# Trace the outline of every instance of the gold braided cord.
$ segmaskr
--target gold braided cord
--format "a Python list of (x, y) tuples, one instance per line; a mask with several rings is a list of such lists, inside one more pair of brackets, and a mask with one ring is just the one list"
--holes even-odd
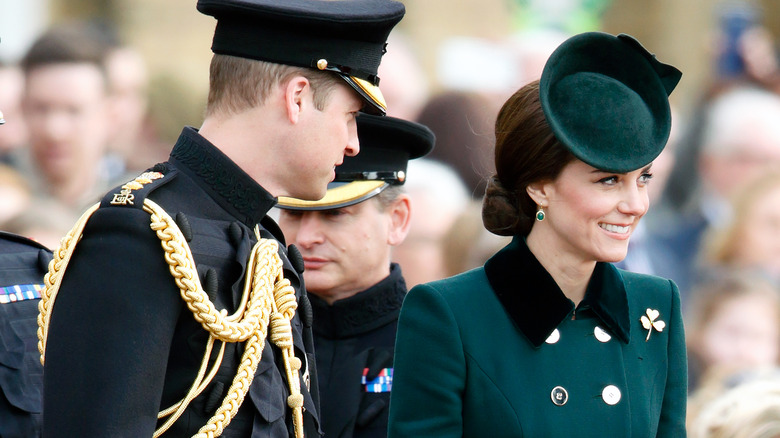
[[(232, 315), (228, 315), (226, 310), (217, 311), (200, 283), (191, 251), (176, 223), (164, 210), (151, 200), (145, 198), (143, 207), (151, 216), (151, 227), (160, 239), (166, 261), (182, 297), (195, 319), (210, 333), (206, 351), (197, 376), (185, 397), (179, 402), (159, 413), (158, 418), (170, 417), (152, 436), (159, 437), (177, 420), (194, 398), (201, 394), (214, 377), (223, 357), (226, 342), (247, 342), (236, 374), (225, 398), (213, 417), (198, 432), (194, 437), (207, 438), (220, 436), (237, 412), (244, 400), (260, 363), (269, 325), (271, 339), (282, 351), (290, 392), (288, 403), (293, 413), (293, 422), (296, 438), (304, 438), (302, 415), (303, 397), (300, 391), (299, 371), (302, 362), (295, 356), (290, 321), (294, 316), (297, 306), (294, 289), (284, 277), (276, 240), (260, 238), (258, 229), (254, 230), (259, 238), (251, 253), (247, 268), (251, 275), (247, 275), (240, 305)], [(62, 276), (88, 219), (100, 205), (95, 205), (82, 216), (71, 231), (63, 239), (49, 267), (39, 308), (38, 325), (39, 349), (43, 364), (50, 316)], [(208, 373), (210, 355), (215, 341), (222, 341), (219, 354)]]
[(55, 301), (62, 279), (62, 275), (69, 262), (76, 244), (81, 237), (84, 228), (89, 218), (99, 207), (99, 203), (89, 208), (79, 219), (71, 230), (62, 238), (59, 246), (54, 252), (54, 256), (49, 265), (48, 273), (44, 277), (44, 287), (41, 292), (41, 299), (38, 304), (39, 314), (37, 318), (38, 326), (37, 334), (38, 340), (38, 348), (40, 355), (41, 364), (44, 364), (45, 351), (52, 306)]

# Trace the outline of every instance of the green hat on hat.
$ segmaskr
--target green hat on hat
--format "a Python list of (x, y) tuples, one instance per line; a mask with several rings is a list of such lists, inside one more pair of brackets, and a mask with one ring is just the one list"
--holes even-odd
[(198, 0), (197, 9), (201, 12), (218, 19), (211, 49), (215, 53), (332, 72), (339, 75), (363, 97), (367, 104), (363, 110), (378, 114), (386, 114), (386, 104), (379, 88), (378, 67), (385, 52), (386, 40), (391, 30), (405, 15), (405, 7), (401, 2), (388, 0)]
[(328, 186), (325, 197), (317, 201), (309, 201), (286, 197), (278, 197), (278, 207), (291, 210), (323, 210), (340, 208), (359, 203), (376, 195), (391, 185), (399, 185), (405, 183), (408, 160), (425, 156), (433, 149), (435, 137), (432, 131), (424, 125), (392, 117), (383, 117), (361, 114), (357, 118), (358, 136), (360, 144), (360, 152), (356, 156), (344, 158), (344, 162), (336, 168), (336, 177)]
[(682, 73), (673, 66), (661, 63), (634, 38), (624, 34), (616, 36), (600, 32), (588, 32), (571, 37), (556, 49), (546, 63), (540, 81), (540, 101), (547, 121), (557, 139), (579, 159), (595, 168), (620, 174), (638, 169), (654, 160), (665, 147), (671, 129), (671, 114), (668, 97), (679, 81)]

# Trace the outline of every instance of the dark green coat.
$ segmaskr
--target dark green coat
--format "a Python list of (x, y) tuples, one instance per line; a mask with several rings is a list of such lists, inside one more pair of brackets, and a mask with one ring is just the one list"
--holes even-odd
[[(687, 378), (687, 364), (678, 288), (669, 280), (619, 270), (607, 262), (597, 264), (584, 298), (577, 308), (562, 292), (519, 237), (493, 257), (483, 267), (443, 280), (415, 287), (408, 293), (402, 308), (397, 339), (388, 436), (393, 437), (684, 437)], [(640, 319), (651, 308), (666, 325), (661, 332), (651, 327), (650, 338)]]

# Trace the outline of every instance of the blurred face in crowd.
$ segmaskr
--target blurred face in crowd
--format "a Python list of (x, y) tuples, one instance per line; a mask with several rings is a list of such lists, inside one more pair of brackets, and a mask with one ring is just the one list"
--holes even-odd
[(565, 166), (558, 177), (552, 181), (528, 185), (528, 193), (537, 204), (543, 206), (546, 216), (544, 220), (535, 222), (529, 236), (529, 241), (535, 239), (537, 243), (546, 247), (555, 254), (563, 254), (574, 263), (596, 261), (617, 262), (626, 256), (629, 238), (648, 208), (649, 203), (647, 190), (650, 177), (649, 166), (627, 173), (614, 173), (601, 171), (579, 160), (574, 160)]
[(762, 268), (774, 275), (780, 275), (780, 184), (775, 183), (775, 186), (750, 206), (751, 211), (743, 212), (745, 216), (738, 240), (740, 244), (735, 247), (735, 259), (740, 265)]
[(402, 194), (386, 208), (374, 197), (363, 202), (342, 208), (318, 211), (303, 211), (281, 210), (279, 223), (288, 241), (295, 244), (302, 254), (305, 266), (304, 279), (308, 291), (331, 303), (336, 300), (346, 298), (371, 287), (389, 275), (390, 257), (390, 247), (403, 241), (408, 231), (409, 204), (407, 196)]
[(780, 320), (778, 316), (776, 303), (758, 294), (749, 294), (729, 298), (721, 303), (701, 331), (699, 346), (701, 356), (709, 366), (717, 366), (735, 370), (752, 367), (774, 366), (778, 359), (778, 347), (780, 343)]
[(109, 111), (106, 96), (106, 85), (104, 76), (98, 67), (90, 64), (75, 64), (55, 64), (39, 67), (28, 73), (24, 106), (25, 114), (30, 130), (30, 145), (33, 159), (48, 181), (54, 183), (67, 180), (80, 173), (94, 172), (104, 152), (107, 135)]
[(3, 112), (6, 122), (0, 130), (0, 154), (25, 145), (27, 140), (27, 128), (21, 113), (21, 102), (24, 89), (24, 76), (20, 69), (16, 67), (6, 66), (7, 67), (0, 66), (0, 111)]

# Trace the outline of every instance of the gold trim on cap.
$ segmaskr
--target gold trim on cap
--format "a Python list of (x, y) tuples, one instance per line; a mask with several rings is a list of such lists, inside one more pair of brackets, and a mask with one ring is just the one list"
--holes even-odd
[(320, 210), (334, 208), (339, 208), (359, 202), (380, 192), (382, 188), (386, 185), (386, 181), (355, 181), (327, 190), (326, 195), (321, 199), (317, 201), (309, 201), (288, 197), (278, 196), (278, 206), (281, 208), (298, 209), (316, 209)]
[(375, 103), (385, 112), (387, 111), (387, 105), (384, 97), (379, 87), (374, 85), (367, 81), (350, 75), (350, 78), (353, 82), (356, 85)]

